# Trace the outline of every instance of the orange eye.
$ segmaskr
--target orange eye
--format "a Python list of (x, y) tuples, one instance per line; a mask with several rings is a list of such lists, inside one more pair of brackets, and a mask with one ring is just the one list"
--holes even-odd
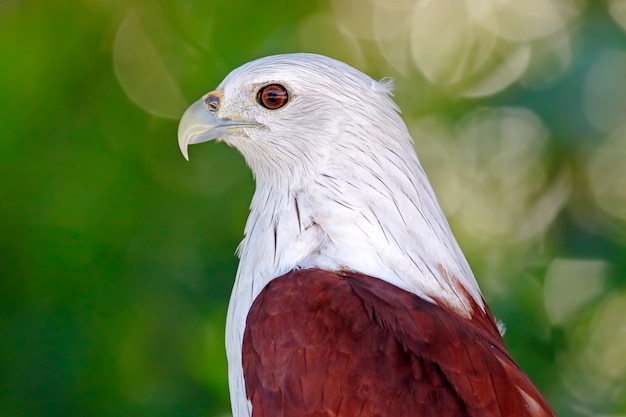
[(282, 107), (287, 103), (289, 99), (289, 95), (285, 87), (279, 84), (271, 84), (261, 88), (257, 94), (257, 102), (264, 107), (268, 109), (273, 110), (278, 109)]

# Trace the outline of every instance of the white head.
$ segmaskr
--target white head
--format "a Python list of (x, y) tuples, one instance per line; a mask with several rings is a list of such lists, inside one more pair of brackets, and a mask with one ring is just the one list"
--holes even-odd
[[(230, 119), (236, 124), (229, 128), (210, 131), (198, 136), (179, 135), (181, 150), (187, 156), (187, 145), (216, 137), (237, 148), (244, 156), (259, 182), (279, 180), (289, 178), (292, 182), (294, 175), (304, 180), (312, 179), (342, 154), (350, 154), (349, 146), (361, 146), (368, 148), (369, 144), (337, 136), (342, 132), (358, 135), (358, 130), (378, 129), (383, 126), (396, 131), (389, 132), (391, 137), (402, 136), (404, 125), (395, 112), (395, 106), (388, 96), (392, 83), (379, 83), (343, 63), (322, 56), (307, 54), (295, 54), (267, 57), (246, 64), (230, 73), (215, 92), (209, 93), (196, 103), (187, 113), (200, 114), (202, 119), (213, 115), (222, 120)], [(263, 106), (260, 90), (271, 85), (285, 89), (284, 105), (273, 110)], [(214, 108), (206, 112), (206, 100), (213, 103)], [(270, 99), (273, 91), (268, 91)], [(394, 124), (387, 127), (391, 120)], [(181, 122), (181, 129), (186, 125)]]

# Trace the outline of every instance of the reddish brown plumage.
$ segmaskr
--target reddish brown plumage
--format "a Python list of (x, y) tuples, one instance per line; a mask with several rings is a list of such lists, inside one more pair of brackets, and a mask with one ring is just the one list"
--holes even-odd
[(496, 416), (517, 417), (554, 415), (536, 389), (509, 356), (491, 314), (475, 306), (473, 319), (465, 319), (443, 307), (420, 298), (379, 279), (353, 273), (335, 273), (314, 269), (306, 269), (291, 272), (270, 282), (255, 300), (249, 313), (243, 343), (243, 365), (247, 396), (251, 400), (253, 417), (337, 417), (404, 416), (423, 417)]

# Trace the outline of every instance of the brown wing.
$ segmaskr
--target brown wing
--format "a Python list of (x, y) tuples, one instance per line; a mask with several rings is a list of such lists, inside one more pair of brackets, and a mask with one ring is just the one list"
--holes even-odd
[(545, 401), (509, 356), (489, 312), (485, 314), (477, 307), (473, 318), (469, 320), (379, 279), (357, 274), (339, 274), (313, 269), (291, 272), (270, 282), (255, 300), (249, 313), (243, 344), (243, 365), (247, 396), (251, 400), (253, 417), (374, 417), (516, 416), (554, 416)]

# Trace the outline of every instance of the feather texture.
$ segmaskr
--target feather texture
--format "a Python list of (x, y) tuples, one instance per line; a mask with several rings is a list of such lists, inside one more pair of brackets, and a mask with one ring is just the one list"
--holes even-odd
[(540, 417), (553, 415), (544, 400), (508, 355), (492, 316), (476, 305), (472, 318), (465, 318), (450, 312), (447, 308), (424, 300), (381, 280), (355, 273), (335, 273), (314, 269), (291, 272), (270, 282), (256, 299), (248, 316), (243, 345), (243, 360), (247, 394), (252, 403), (252, 417), (369, 417), (378, 416), (463, 417)]

